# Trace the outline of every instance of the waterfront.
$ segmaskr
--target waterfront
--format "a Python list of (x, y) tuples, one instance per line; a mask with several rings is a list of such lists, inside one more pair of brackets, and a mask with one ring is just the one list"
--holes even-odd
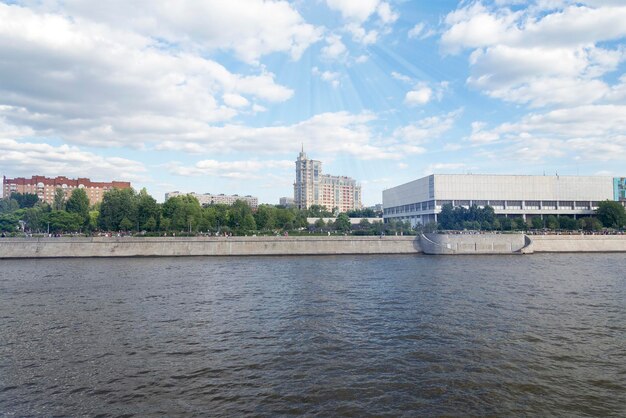
[(537, 254), (532, 257), (507, 256), (433, 257), (415, 255), (287, 257), (0, 260), (0, 411), (9, 416), (125, 414), (272, 415), (282, 414), (339, 415), (605, 415), (626, 413), (626, 350), (623, 343), (626, 332), (626, 260), (623, 254)]

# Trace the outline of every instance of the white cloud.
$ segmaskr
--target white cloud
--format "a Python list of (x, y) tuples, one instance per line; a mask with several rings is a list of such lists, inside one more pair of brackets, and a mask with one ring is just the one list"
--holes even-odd
[[(412, 90), (406, 93), (404, 103), (411, 106), (424, 105), (435, 99), (439, 101), (443, 98), (444, 92), (449, 88), (449, 84), (446, 80), (437, 84), (433, 88), (424, 82), (417, 83)], [(392, 73), (392, 76), (397, 79), (403, 81), (410, 82), (412, 79), (397, 73)]]
[(407, 35), (409, 39), (413, 39), (417, 38), (421, 39), (425, 39), (435, 35), (435, 30), (427, 28), (426, 24), (422, 22), (418, 22), (408, 31)]
[(328, 82), (329, 83), (334, 87), (338, 87), (340, 83), (339, 79), (341, 75), (337, 72), (325, 71), (320, 71), (318, 67), (314, 67), (312, 70), (312, 74), (319, 77), (324, 81)]
[(361, 64), (359, 63), (364, 63), (368, 61), (369, 57), (368, 55), (364, 55), (364, 54), (355, 58), (355, 62)]
[(246, 98), (237, 94), (227, 93), (223, 95), (223, 97), (224, 103), (228, 106), (235, 108), (241, 108), (248, 107), (250, 103)]
[(416, 38), (425, 31), (425, 24), (421, 22), (419, 22), (409, 30), (408, 35), (409, 38)]
[(166, 168), (172, 174), (182, 176), (215, 176), (236, 179), (260, 179), (265, 177), (268, 170), (277, 169), (292, 170), (294, 166), (293, 161), (287, 160), (264, 160), (262, 161), (256, 160), (232, 161), (200, 160), (192, 166), (175, 162), (167, 164)]
[(626, 105), (586, 105), (570, 108), (553, 110), (545, 113), (532, 113), (513, 123), (504, 123), (488, 131), (482, 122), (474, 123), (470, 140), (477, 144), (499, 142), (510, 146), (502, 155), (514, 155), (536, 161), (548, 157), (562, 157), (569, 154), (576, 154), (581, 160), (626, 160)]
[[(82, 20), (50, 14), (40, 14), (24, 8), (0, 4), (0, 54), (4, 59), (0, 61), (0, 115), (14, 125), (29, 126), (37, 135), (60, 136), (69, 141), (94, 145), (142, 145), (134, 139), (140, 136), (145, 140), (150, 141), (211, 123), (228, 120), (237, 114), (236, 108), (243, 106), (249, 97), (268, 102), (282, 102), (294, 95), (292, 90), (275, 83), (273, 74), (262, 69), (255, 75), (237, 75), (216, 62), (188, 53), (156, 48), (152, 40), (143, 36)], [(227, 105), (221, 105), (215, 96), (222, 96)]]
[(323, 30), (305, 22), (302, 17), (289, 2), (272, 0), (206, 0), (202, 1), (184, 0), (173, 2), (166, 0), (141, 0), (130, 2), (122, 0), (109, 0), (96, 3), (86, 0), (48, 0), (37, 4), (41, 9), (91, 20), (95, 22), (103, 22), (113, 27), (122, 28), (189, 49), (200, 49), (208, 51), (219, 49), (232, 51), (242, 60), (249, 63), (257, 63), (261, 56), (276, 52), (284, 52), (290, 54), (293, 59), (298, 59), (308, 46), (320, 40)]
[(597, 2), (587, 2), (587, 5), (559, 1), (555, 2), (537, 2), (526, 7), (511, 9), (506, 6), (512, 2), (500, 2), (500, 7), (488, 7), (479, 2), (470, 3), (447, 15), (445, 19), (446, 30), (440, 39), (443, 52), (456, 53), (464, 49), (471, 49), (470, 62), (471, 74), (467, 81), (470, 86), (481, 90), (492, 97), (516, 103), (527, 104), (536, 107), (551, 105), (574, 105), (596, 103), (610, 98), (613, 88), (601, 77), (615, 70), (626, 58), (623, 48), (610, 49), (605, 46), (597, 46), (601, 42), (620, 39), (626, 36), (626, 7), (623, 3)]
[(30, 176), (34, 174), (53, 176), (63, 175), (71, 177), (89, 177), (93, 180), (115, 180), (146, 181), (146, 168), (140, 162), (118, 157), (105, 157), (81, 150), (80, 148), (66, 145), (54, 146), (45, 143), (21, 142), (6, 138), (4, 133), (0, 132), (0, 163), (4, 175), (11, 176)]
[(399, 17), (399, 15), (391, 9), (389, 3), (385, 2), (380, 2), (377, 8), (377, 13), (382, 24), (387, 25), (394, 23)]
[(347, 20), (351, 20), (359, 22), (364, 22), (379, 8), (380, 0), (326, 0), (328, 7), (333, 10), (341, 12), (343, 18)]
[(468, 166), (464, 163), (431, 163), (424, 169), (423, 174), (426, 175), (441, 173), (449, 174), (466, 170)]
[(463, 110), (460, 109), (440, 116), (435, 116), (429, 117), (403, 127), (396, 129), (392, 135), (396, 138), (401, 139), (403, 143), (413, 145), (421, 146), (433, 140), (438, 138), (452, 128), (456, 120), (461, 114)]
[(366, 45), (374, 44), (378, 39), (378, 31), (373, 29), (368, 31), (363, 27), (357, 24), (352, 23), (345, 26), (345, 30), (352, 34), (352, 39), (356, 42)]
[(420, 83), (415, 86), (414, 90), (407, 92), (405, 98), (404, 102), (409, 105), (423, 105), (429, 103), (433, 95), (433, 90), (424, 83)]
[(403, 74), (394, 71), (390, 73), (392, 74), (391, 75), (394, 79), (408, 83), (410, 83), (413, 81), (412, 78), (409, 77)]
[(328, 59), (336, 59), (345, 56), (347, 51), (346, 47), (342, 41), (340, 36), (336, 35), (330, 35), (326, 37), (327, 45), (321, 49), (322, 56)]

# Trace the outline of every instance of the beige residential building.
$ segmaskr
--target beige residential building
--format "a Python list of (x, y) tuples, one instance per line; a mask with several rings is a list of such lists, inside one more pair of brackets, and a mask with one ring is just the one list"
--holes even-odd
[(118, 181), (106, 182), (93, 182), (87, 178), (72, 179), (62, 176), (51, 178), (40, 176), (32, 176), (30, 179), (21, 177), (11, 179), (3, 176), (3, 196), (7, 197), (14, 193), (23, 193), (36, 194), (40, 200), (50, 204), (54, 203), (54, 197), (57, 189), (63, 189), (67, 201), (74, 189), (81, 189), (85, 190), (91, 205), (101, 202), (105, 192), (114, 188), (118, 188), (122, 189), (131, 187), (130, 182), (122, 182)]
[(362, 208), (361, 197), (361, 187), (354, 179), (344, 176), (335, 176), (322, 173), (322, 162), (315, 160), (309, 160), (303, 150), (301, 151), (296, 162), (296, 180), (294, 184), (294, 203), (297, 208), (303, 209), (307, 209), (314, 205), (320, 205), (326, 207), (327, 211), (337, 208), (339, 212), (345, 212)]
[(218, 204), (233, 205), (238, 200), (246, 202), (251, 208), (256, 209), (258, 206), (258, 198), (249, 195), (245, 196), (234, 195), (216, 194), (204, 193), (206, 194), (190, 193), (182, 193), (177, 191), (165, 193), (165, 201), (172, 197), (179, 196), (190, 195), (196, 198), (201, 205), (205, 206), (213, 204)]

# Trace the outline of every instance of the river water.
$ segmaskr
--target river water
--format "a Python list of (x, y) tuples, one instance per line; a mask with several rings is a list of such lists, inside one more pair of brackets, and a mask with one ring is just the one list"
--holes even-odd
[(540, 254), (529, 256), (371, 256), (0, 260), (0, 414), (5, 416), (98, 415), (274, 416), (279, 415), (337, 416), (496, 415), (626, 415), (626, 257), (622, 254)]

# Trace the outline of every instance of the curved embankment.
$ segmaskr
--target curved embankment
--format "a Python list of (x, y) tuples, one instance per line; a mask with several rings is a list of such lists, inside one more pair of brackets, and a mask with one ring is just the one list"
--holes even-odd
[(422, 249), (425, 254), (441, 255), (464, 254), (498, 254), (527, 253), (527, 247), (530, 243), (527, 237), (523, 234), (446, 234), (428, 233), (421, 236), (420, 242)]
[(159, 237), (133, 238), (129, 237), (59, 238), (0, 238), (0, 258), (48, 258), (71, 257), (123, 257), (146, 256), (224, 256), (247, 255), (311, 255), (354, 254), (393, 254), (420, 253), (421, 249), (417, 236), (358, 237), (348, 236), (334, 237), (282, 237), (190, 237)]

